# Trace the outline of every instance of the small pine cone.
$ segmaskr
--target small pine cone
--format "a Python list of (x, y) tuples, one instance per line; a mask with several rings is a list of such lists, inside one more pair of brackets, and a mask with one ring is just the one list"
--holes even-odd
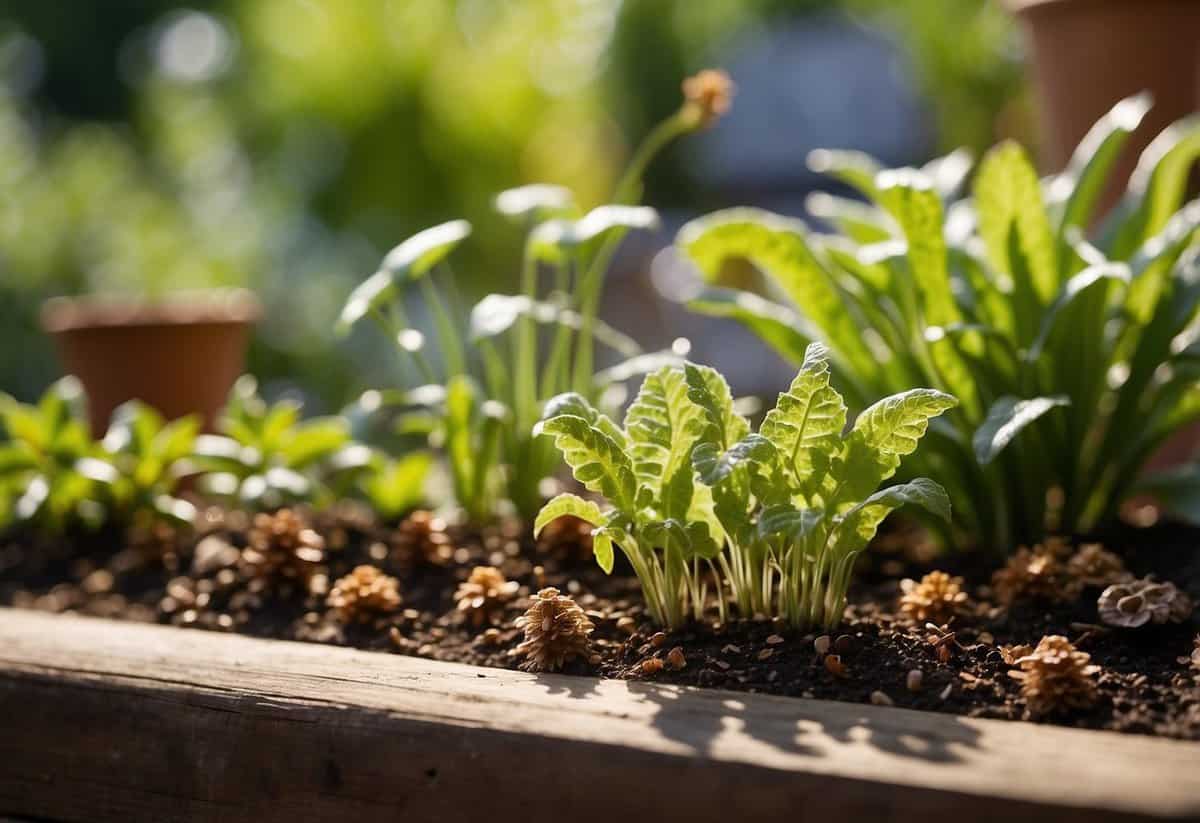
[(174, 570), (178, 567), (181, 538), (180, 530), (170, 523), (158, 518), (141, 518), (129, 528), (126, 538), (128, 544), (144, 562), (161, 565), (167, 569)]
[(1008, 561), (1006, 566), (993, 574), (992, 585), (996, 598), (1000, 603), (1007, 606), (1021, 598), (1038, 598), (1050, 600), (1059, 600), (1077, 595), (1078, 590), (1064, 582), (1064, 571), (1056, 544), (1038, 544), (1032, 550), (1022, 546)]
[(1021, 682), (1023, 697), (1032, 716), (1039, 717), (1063, 709), (1084, 709), (1094, 704), (1098, 696), (1094, 675), (1100, 671), (1100, 666), (1090, 665), (1090, 655), (1077, 650), (1064, 636), (1049, 635), (1042, 638), (1035, 650), (1015, 661), (1021, 670), (1009, 672), (1010, 676)]
[(455, 594), (458, 610), (466, 614), (475, 626), (480, 626), (485, 622), (493, 622), (505, 605), (515, 597), (519, 588), (519, 583), (515, 581), (507, 581), (499, 569), (489, 566), (477, 566), (471, 572), (467, 580), (459, 584)]
[(1066, 571), (1069, 578), (1074, 582), (1082, 586), (1105, 587), (1129, 580), (1131, 576), (1125, 567), (1123, 560), (1117, 555), (1105, 549), (1099, 543), (1090, 543), (1082, 546), (1067, 562)]
[(383, 573), (379, 568), (369, 565), (358, 565), (351, 573), (335, 581), (327, 599), (327, 605), (336, 611), (343, 622), (366, 622), (376, 617), (396, 611), (402, 601), (396, 579)]
[(304, 518), (291, 509), (281, 509), (274, 514), (258, 513), (247, 534), (248, 545), (241, 552), (240, 566), (243, 577), (251, 580), (258, 579), (268, 584), (291, 582), (302, 583), (306, 589), (320, 570), (324, 557), (324, 539), (308, 526)]
[(1099, 597), (1097, 605), (1101, 621), (1109, 625), (1130, 628), (1142, 626), (1150, 622), (1161, 624), (1169, 622), (1181, 623), (1191, 616), (1192, 606), (1190, 598), (1171, 583), (1160, 583), (1147, 578), (1112, 585), (1105, 589)]
[(561, 669), (565, 662), (576, 657), (591, 659), (591, 653), (589, 636), (594, 627), (581, 608), (568, 596), (562, 595), (556, 588), (543, 588), (533, 599), (532, 605), (517, 622), (517, 626), (524, 628), (524, 641), (516, 647), (515, 652), (528, 658), (520, 667), (526, 671), (552, 671)]
[(967, 600), (967, 593), (961, 589), (963, 581), (962, 577), (953, 577), (942, 571), (934, 571), (927, 574), (918, 582), (908, 579), (901, 581), (901, 587), (903, 592), (900, 602), (900, 610), (907, 617), (920, 623), (932, 622), (940, 624), (947, 623)]
[(418, 510), (413, 512), (399, 524), (393, 535), (392, 541), (398, 563), (403, 567), (408, 568), (424, 564), (438, 566), (446, 566), (453, 560), (454, 547), (446, 530), (446, 521), (425, 510)]

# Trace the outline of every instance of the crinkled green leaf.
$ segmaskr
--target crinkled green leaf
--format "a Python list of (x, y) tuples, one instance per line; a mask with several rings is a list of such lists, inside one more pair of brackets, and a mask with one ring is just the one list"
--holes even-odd
[(593, 527), (597, 528), (605, 524), (605, 516), (599, 506), (594, 502), (569, 493), (563, 493), (556, 496), (543, 505), (536, 517), (533, 528), (533, 533), (535, 538), (539, 536), (543, 528), (551, 522), (563, 516), (571, 515), (588, 523)]
[(795, 489), (804, 489), (828, 470), (831, 458), (840, 450), (842, 433), (846, 420), (846, 407), (841, 395), (829, 385), (831, 376), (826, 347), (818, 342), (809, 346), (802, 366), (786, 392), (779, 395), (775, 408), (768, 412), (760, 428), (760, 434), (772, 443), (784, 468), (791, 475)]
[(860, 501), (895, 474), (903, 457), (912, 453), (927, 430), (930, 420), (958, 405), (955, 398), (942, 392), (930, 389), (914, 389), (880, 400), (860, 414), (845, 444), (844, 456), (840, 471), (837, 501)]
[(691, 451), (704, 426), (704, 412), (688, 399), (688, 386), (683, 370), (676, 367), (665, 367), (646, 376), (637, 396), (627, 411), (624, 426), (629, 438), (630, 450), (639, 485), (656, 497), (663, 486), (682, 466), (691, 471)]
[(571, 467), (574, 477), (589, 490), (604, 495), (616, 509), (628, 512), (634, 510), (637, 487), (633, 463), (621, 444), (583, 418), (569, 414), (560, 414), (544, 420), (539, 425), (540, 431), (552, 436), (566, 463)]
[(701, 431), (700, 439), (723, 448), (730, 447), (749, 433), (749, 422), (735, 411), (733, 397), (727, 382), (721, 374), (710, 367), (689, 363), (684, 363), (684, 372), (687, 385), (687, 398), (701, 409), (707, 426)]
[(761, 537), (766, 538), (781, 536), (792, 542), (800, 542), (815, 532), (825, 519), (826, 513), (823, 509), (805, 508), (798, 508), (790, 504), (778, 504), (765, 508), (760, 514), (758, 524), (758, 532)]
[(837, 527), (833, 539), (833, 554), (840, 557), (857, 552), (864, 548), (875, 535), (879, 525), (893, 510), (905, 505), (917, 505), (948, 522), (951, 517), (951, 501), (945, 489), (934, 481), (924, 478), (918, 478), (909, 482), (889, 487), (875, 493), (846, 512)]

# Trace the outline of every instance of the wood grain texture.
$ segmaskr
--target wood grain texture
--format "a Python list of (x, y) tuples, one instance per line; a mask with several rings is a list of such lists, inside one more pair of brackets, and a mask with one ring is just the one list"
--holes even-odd
[(934, 821), (931, 815), (963, 815), (971, 821), (1200, 819), (1200, 746), (1150, 738), (946, 716), (906, 710), (562, 676), (541, 676), (345, 649), (0, 609), (0, 813), (60, 821), (392, 821), (528, 821), (544, 817), (570, 822), (636, 820)]

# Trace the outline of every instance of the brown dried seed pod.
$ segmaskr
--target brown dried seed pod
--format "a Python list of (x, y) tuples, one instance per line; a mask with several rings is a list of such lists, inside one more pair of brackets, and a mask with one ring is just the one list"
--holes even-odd
[(397, 580), (385, 574), (375, 566), (359, 565), (350, 573), (335, 582), (327, 598), (327, 605), (336, 611), (339, 618), (345, 622), (365, 622), (398, 609), (402, 601)]
[(273, 514), (257, 513), (247, 534), (247, 545), (241, 552), (239, 569), (243, 578), (269, 586), (287, 582), (300, 583), (306, 590), (324, 561), (324, 539), (309, 527), (305, 518), (292, 509), (281, 509)]
[(1037, 647), (1030, 653), (1016, 660), (1021, 671), (1010, 671), (1010, 676), (1021, 682), (1023, 696), (1031, 715), (1037, 717), (1065, 709), (1084, 709), (1094, 704), (1098, 696), (1094, 675), (1100, 671), (1100, 667), (1090, 664), (1090, 655), (1077, 650), (1064, 636), (1050, 635), (1042, 638)]
[(943, 623), (948, 622), (968, 600), (967, 593), (962, 590), (963, 578), (953, 577), (942, 571), (931, 571), (918, 582), (907, 578), (901, 582), (902, 596), (900, 602), (900, 612), (912, 620), (922, 623), (926, 622)]
[(1123, 560), (1117, 555), (1107, 550), (1100, 543), (1089, 543), (1082, 546), (1067, 560), (1066, 573), (1072, 581), (1082, 586), (1104, 587), (1131, 579), (1132, 575), (1126, 570)]
[(1068, 584), (1057, 543), (1037, 545), (1031, 550), (1023, 546), (1010, 558), (1005, 566), (993, 574), (992, 585), (996, 598), (1002, 605), (1010, 605), (1019, 598), (1040, 598), (1050, 600), (1060, 600), (1077, 596), (1078, 589)]
[(1151, 622), (1158, 624), (1170, 622), (1179, 623), (1191, 616), (1192, 606), (1190, 598), (1171, 583), (1154, 581), (1147, 578), (1112, 585), (1105, 589), (1099, 597), (1097, 604), (1101, 621), (1109, 625), (1129, 628), (1141, 626)]
[(418, 510), (413, 512), (401, 522), (392, 535), (392, 546), (396, 561), (403, 567), (410, 568), (420, 565), (446, 566), (452, 562), (455, 548), (446, 530), (447, 526), (445, 520), (425, 510)]
[(516, 624), (524, 629), (524, 641), (516, 647), (515, 652), (527, 658), (520, 668), (527, 671), (552, 671), (560, 669), (567, 661), (577, 657), (587, 660), (591, 656), (589, 636), (594, 627), (581, 608), (568, 596), (562, 595), (556, 588), (548, 587), (538, 592), (529, 608)]
[(480, 626), (487, 622), (493, 622), (501, 613), (505, 604), (511, 601), (518, 594), (519, 582), (507, 580), (499, 569), (489, 566), (478, 566), (472, 570), (467, 580), (459, 584), (455, 594), (458, 610), (466, 614), (471, 622), (476, 626)]

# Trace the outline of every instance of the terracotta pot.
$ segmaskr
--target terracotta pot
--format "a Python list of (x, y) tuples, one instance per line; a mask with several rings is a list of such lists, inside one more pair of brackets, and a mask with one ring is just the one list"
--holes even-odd
[(1042, 159), (1048, 171), (1063, 169), (1079, 141), (1093, 124), (1120, 99), (1145, 90), (1152, 92), (1154, 104), (1121, 158), (1102, 206), (1112, 205), (1132, 170), (1142, 148), (1166, 126), (1200, 108), (1200, 2), (1196, 0), (1005, 0), (1021, 21), (1032, 62), (1042, 130)]
[(140, 303), (102, 298), (57, 298), (46, 303), (42, 312), (42, 327), (54, 337), (65, 371), (78, 376), (87, 391), (92, 432), (105, 432), (114, 408), (131, 399), (141, 399), (171, 419), (196, 412), (210, 429), (234, 381), (242, 374), (251, 328), (259, 313), (259, 303), (251, 293), (241, 290), (178, 294), (161, 303)]

